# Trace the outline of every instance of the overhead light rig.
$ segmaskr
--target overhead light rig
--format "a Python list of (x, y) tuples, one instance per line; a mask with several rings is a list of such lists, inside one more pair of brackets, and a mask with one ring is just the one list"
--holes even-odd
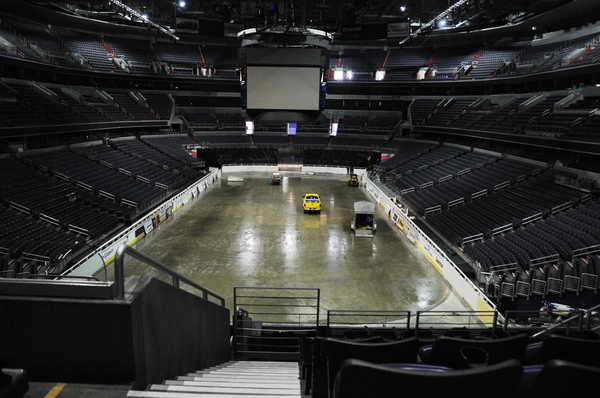
[(146, 14), (143, 14), (125, 4), (121, 1), (117, 0), (109, 0), (110, 3), (120, 8), (129, 14), (135, 17), (153, 27), (157, 29), (162, 33), (176, 40), (180, 40), (180, 38), (174, 34), (173, 34), (171, 30), (160, 25), (150, 20)]
[[(440, 14), (430, 21), (424, 25), (423, 25), (413, 33), (403, 39), (399, 43), (399, 45), (402, 45), (412, 38), (414, 38), (421, 34), (422, 32), (440, 22), (445, 20), (445, 18), (457, 8), (471, 0), (458, 0), (458, 1)], [(445, 22), (443, 24), (445, 27)]]

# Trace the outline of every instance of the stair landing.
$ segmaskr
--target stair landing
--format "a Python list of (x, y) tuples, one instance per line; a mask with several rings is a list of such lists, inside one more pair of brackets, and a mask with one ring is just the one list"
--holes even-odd
[(165, 380), (163, 384), (151, 384), (146, 391), (129, 391), (126, 397), (149, 398), (269, 398), (273, 397), (292, 398), (300, 398), (299, 370), (297, 362), (236, 361), (232, 361), (214, 367), (180, 376), (175, 380)]

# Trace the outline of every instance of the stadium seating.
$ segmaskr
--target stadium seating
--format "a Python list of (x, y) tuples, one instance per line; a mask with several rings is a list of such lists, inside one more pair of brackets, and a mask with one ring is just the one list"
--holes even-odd
[(537, 363), (544, 363), (553, 360), (563, 360), (585, 365), (594, 366), (598, 366), (598, 356), (600, 353), (600, 340), (585, 339), (575, 337), (556, 335), (552, 335), (541, 342), (541, 348), (537, 353), (538, 355), (531, 358), (531, 361)]
[(502, 338), (486, 340), (467, 339), (455, 337), (443, 336), (437, 338), (433, 345), (421, 347), (419, 351), (419, 356), (422, 361), (427, 364), (443, 366), (455, 369), (467, 369), (471, 367), (475, 364), (480, 365), (494, 365), (512, 359), (524, 360), (527, 345), (529, 341), (527, 334), (518, 335)]
[[(137, 180), (132, 176), (121, 173), (112, 166), (104, 165), (91, 159), (80, 156), (73, 152), (67, 151), (61, 151), (29, 157), (33, 163), (44, 167), (56, 174), (65, 176), (76, 183), (82, 183), (83, 187), (87, 188), (118, 202), (138, 208), (143, 208), (165, 196), (165, 190)], [(90, 150), (90, 154), (94, 154), (94, 150)]]
[(118, 227), (123, 216), (120, 212), (113, 213), (112, 209), (104, 207), (101, 202), (91, 195), (69, 183), (61, 180), (53, 180), (39, 173), (22, 163), (12, 159), (2, 159), (0, 163), (0, 198), (8, 204), (17, 207), (22, 211), (43, 221), (89, 238), (97, 238)]
[[(403, 338), (401, 329), (392, 334), (384, 330), (363, 332), (363, 337), (337, 339), (318, 337), (305, 337), (301, 339), (299, 364), (302, 394), (313, 398), (359, 396), (387, 397), (393, 387), (410, 388), (428, 392), (459, 393), (469, 396), (476, 396), (463, 389), (466, 384), (473, 389), (480, 383), (483, 388), (501, 377), (503, 386), (497, 391), (487, 392), (493, 396), (504, 396), (510, 391), (516, 394), (529, 394), (545, 391), (548, 396), (563, 396), (544, 385), (551, 374), (563, 383), (558, 389), (564, 393), (566, 384), (577, 392), (594, 382), (580, 376), (568, 381), (562, 378), (580, 368), (582, 375), (593, 375), (600, 371), (597, 358), (598, 342), (597, 337), (577, 338), (558, 335), (550, 335), (539, 340), (529, 337), (527, 332), (511, 336), (485, 336), (465, 330), (445, 330), (444, 334), (430, 340), (431, 344), (421, 345), (428, 339)], [(421, 344), (416, 360), (414, 350)], [(346, 330), (347, 333), (360, 332), (360, 330)]]
[(95, 161), (102, 162), (103, 165), (117, 169), (122, 173), (134, 176), (144, 182), (150, 184), (154, 184), (158, 187), (165, 189), (173, 189), (179, 187), (184, 183), (184, 179), (169, 170), (165, 170), (161, 165), (152, 164), (145, 159), (140, 157), (132, 156), (128, 153), (124, 153), (109, 146), (94, 146), (77, 149), (77, 152), (84, 155), (90, 159)]
[[(600, 218), (600, 205), (596, 202), (580, 206), (536, 222), (528, 224), (521, 229), (508, 233), (493, 240), (478, 243), (465, 247), (465, 252), (471, 256), (485, 269), (494, 266), (512, 263), (517, 263), (526, 270), (530, 268), (530, 261), (554, 255), (560, 256), (565, 261), (570, 259), (577, 250), (584, 249), (598, 244), (597, 234), (598, 222)], [(505, 256), (497, 255), (505, 252)]]
[(549, 179), (552, 175), (540, 177), (522, 184), (493, 193), (463, 206), (454, 207), (447, 212), (432, 215), (428, 217), (428, 222), (455, 244), (462, 245), (464, 238), (480, 234), (488, 237), (500, 228), (509, 226), (508, 230), (550, 213), (559, 206), (565, 208), (588, 196), (582, 193), (556, 184)]
[(152, 136), (141, 136), (142, 141), (159, 152), (167, 155), (171, 158), (175, 159), (185, 164), (193, 166), (193, 165), (198, 163), (198, 158), (190, 156), (190, 154), (183, 148), (187, 145), (197, 145), (197, 142), (191, 137), (182, 135), (164, 136)]
[[(13, 26), (8, 22), (3, 21), (0, 34), (16, 47), (16, 51), (6, 55), (20, 57), (61, 66), (89, 69), (106, 73), (164, 73), (164, 68), (160, 71), (152, 66), (155, 61), (169, 66), (169, 74), (176, 76), (196, 77), (199, 66), (217, 67), (209, 77), (235, 79), (239, 76), (234, 70), (239, 67), (235, 48), (225, 46), (180, 44), (160, 42), (153, 43), (149, 40), (118, 37), (101, 37), (91, 34), (84, 36), (68, 31), (52, 31), (41, 25), (33, 29)], [(388, 80), (416, 80), (418, 68), (428, 68), (427, 79), (442, 80), (469, 79), (485, 79), (499, 76), (538, 72), (594, 63), (600, 57), (597, 34), (591, 34), (573, 40), (561, 41), (550, 44), (538, 45), (535, 41), (508, 48), (478, 47), (456, 51), (426, 48), (395, 48), (389, 51), (377, 50), (346, 51), (342, 58), (344, 67), (354, 71), (354, 80), (374, 80), (374, 71), (383, 64), (388, 71)], [(338, 57), (330, 57), (330, 68), (337, 67)], [(120, 60), (124, 61), (124, 66), (119, 65)]]
[[(0, 217), (3, 221), (0, 227), (0, 254), (8, 255), (10, 259), (18, 260), (8, 264), (8, 268), (1, 271), (7, 276), (21, 277), (23, 273), (32, 274), (43, 272), (49, 272), (53, 273), (62, 271), (61, 267), (68, 255), (84, 246), (86, 237), (65, 231), (48, 223), (39, 222), (33, 218), (17, 211), (0, 205)], [(22, 261), (28, 262), (28, 269), (24, 269)]]
[(313, 355), (316, 355), (312, 370), (313, 377), (327, 382), (319, 385), (319, 389), (327, 386), (327, 394), (321, 395), (318, 388), (314, 389), (312, 394), (313, 398), (331, 396), (333, 391), (335, 378), (343, 363), (346, 359), (355, 358), (359, 358), (377, 363), (402, 362), (416, 362), (418, 340), (415, 338), (410, 338), (393, 342), (385, 342), (381, 343), (371, 342), (353, 342), (331, 339), (315, 340), (316, 345), (313, 349)]
[(368, 397), (380, 398), (389, 396), (390, 391), (396, 391), (400, 389), (408, 391), (418, 391), (429, 396), (448, 394), (468, 396), (475, 396), (493, 386), (493, 391), (489, 392), (488, 396), (498, 397), (516, 394), (523, 370), (519, 361), (515, 360), (506, 361), (496, 365), (468, 370), (451, 370), (441, 367), (434, 367), (419, 365), (377, 365), (360, 360), (350, 359), (345, 362), (336, 378), (335, 389), (333, 397), (338, 398)]

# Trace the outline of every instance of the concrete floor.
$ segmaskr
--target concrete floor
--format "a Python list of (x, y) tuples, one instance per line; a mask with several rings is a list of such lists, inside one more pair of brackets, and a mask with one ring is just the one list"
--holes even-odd
[[(143, 252), (162, 262), (188, 278), (226, 298), (229, 308), (233, 303), (233, 286), (316, 287), (321, 288), (321, 309), (402, 310), (414, 311), (431, 309), (446, 300), (451, 292), (446, 282), (414, 247), (378, 214), (378, 230), (374, 239), (354, 238), (349, 227), (352, 217), (353, 202), (366, 199), (365, 194), (358, 188), (348, 187), (346, 176), (307, 176), (285, 172), (282, 186), (269, 185), (269, 173), (235, 173), (246, 180), (242, 183), (227, 183), (227, 175), (222, 176), (221, 185), (211, 189), (199, 200), (177, 212), (174, 218), (163, 225), (136, 247)], [(322, 196), (323, 210), (320, 215), (302, 214), (302, 194), (314, 191)], [(155, 273), (131, 259), (126, 259), (126, 275)]]

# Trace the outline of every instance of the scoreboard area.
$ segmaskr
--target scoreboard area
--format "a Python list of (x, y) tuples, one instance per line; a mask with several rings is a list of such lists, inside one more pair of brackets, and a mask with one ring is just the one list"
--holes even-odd
[(319, 111), (321, 103), (321, 85), (323, 77), (321, 50), (315, 49), (289, 48), (246, 48), (245, 53), (246, 63), (244, 77), (242, 81), (246, 110), (282, 110), (305, 111)]

